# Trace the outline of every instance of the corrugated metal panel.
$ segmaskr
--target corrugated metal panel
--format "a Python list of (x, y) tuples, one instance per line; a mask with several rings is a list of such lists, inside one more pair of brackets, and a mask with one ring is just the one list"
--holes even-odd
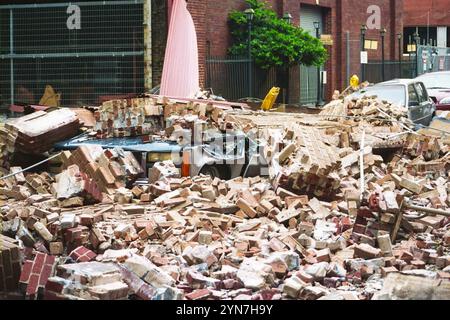
[(311, 35), (315, 36), (316, 31), (314, 27), (314, 22), (320, 22), (321, 26), (320, 30), (322, 33), (323, 27), (323, 15), (321, 7), (302, 5), (300, 10), (300, 26), (305, 30), (311, 33)]
[[(309, 104), (317, 102), (317, 86), (318, 80), (317, 69), (316, 67), (312, 67), (300, 66), (300, 104)], [(323, 16), (322, 9), (316, 6), (302, 5), (300, 9), (300, 25), (304, 30), (309, 31), (312, 36), (316, 37), (316, 31), (314, 27), (314, 22), (320, 22), (321, 27), (320, 31), (322, 34), (323, 22)]]

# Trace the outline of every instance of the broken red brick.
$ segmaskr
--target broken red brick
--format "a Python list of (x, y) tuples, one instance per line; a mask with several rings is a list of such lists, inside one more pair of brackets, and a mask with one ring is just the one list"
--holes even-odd
[(70, 257), (77, 262), (88, 262), (94, 260), (97, 255), (92, 251), (82, 246), (81, 246), (73, 250), (69, 255)]
[(43, 289), (45, 286), (49, 277), (51, 276), (54, 271), (55, 263), (55, 257), (42, 253), (38, 252), (35, 257), (33, 261), (26, 261), (19, 281), (25, 289), (25, 294), (29, 297), (33, 299), (37, 298), (37, 294), (39, 289)]

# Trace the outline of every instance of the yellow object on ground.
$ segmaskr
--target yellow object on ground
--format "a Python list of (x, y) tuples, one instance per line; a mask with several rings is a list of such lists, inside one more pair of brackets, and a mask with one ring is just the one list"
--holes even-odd
[(273, 87), (269, 92), (265, 98), (262, 104), (261, 108), (263, 111), (267, 111), (271, 110), (280, 92), (280, 88), (278, 87)]
[(58, 107), (59, 109), (60, 105), (61, 95), (55, 92), (52, 86), (48, 85), (47, 84), (44, 94), (39, 103), (39, 105), (53, 107)]
[(360, 82), (359, 77), (357, 75), (353, 75), (350, 80), (350, 84), (352, 88), (357, 88), (359, 86)]

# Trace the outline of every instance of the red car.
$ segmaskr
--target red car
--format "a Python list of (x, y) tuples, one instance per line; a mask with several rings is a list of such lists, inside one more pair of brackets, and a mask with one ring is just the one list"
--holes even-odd
[(450, 111), (450, 71), (445, 71), (443, 72), (437, 72), (429, 73), (419, 76), (415, 80), (423, 82), (430, 96), (436, 104), (436, 110), (445, 111)]

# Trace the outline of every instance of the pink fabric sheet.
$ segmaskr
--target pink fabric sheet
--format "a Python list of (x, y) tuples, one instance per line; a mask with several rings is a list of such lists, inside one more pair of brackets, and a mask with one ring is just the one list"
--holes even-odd
[(193, 98), (199, 90), (199, 74), (198, 51), (197, 37), (194, 22), (187, 8), (187, 4), (185, 0), (173, 0), (172, 9), (170, 20), (167, 45), (166, 50), (160, 91), (160, 95), (184, 98)]

